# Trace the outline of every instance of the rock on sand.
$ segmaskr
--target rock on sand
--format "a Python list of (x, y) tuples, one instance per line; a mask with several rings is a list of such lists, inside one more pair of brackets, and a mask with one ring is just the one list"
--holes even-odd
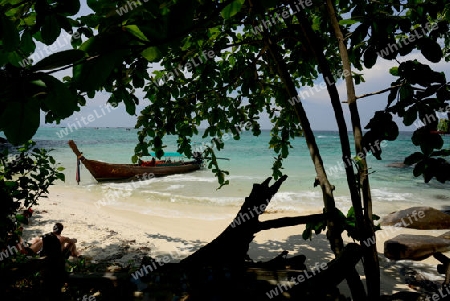
[(413, 260), (423, 260), (438, 252), (445, 252), (450, 251), (450, 240), (445, 239), (440, 237), (436, 237), (428, 235), (412, 235), (402, 234), (388, 240), (384, 244), (384, 255), (388, 258), (394, 260), (410, 259)]
[(431, 207), (412, 207), (410, 208), (391, 213), (387, 216), (383, 217), (380, 224), (383, 226), (395, 226), (415, 229), (426, 230), (431, 230), (450, 229), (450, 215), (449, 215)]

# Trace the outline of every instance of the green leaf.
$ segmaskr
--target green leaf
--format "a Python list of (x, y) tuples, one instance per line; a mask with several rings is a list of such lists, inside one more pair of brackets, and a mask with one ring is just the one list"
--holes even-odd
[(161, 52), (159, 51), (158, 47), (153, 46), (146, 49), (141, 52), (141, 55), (150, 62), (157, 62), (161, 60), (162, 56)]
[(136, 111), (136, 106), (135, 104), (130, 97), (126, 97), (123, 99), (124, 101), (126, 109), (126, 112), (130, 115), (135, 115)]
[(302, 234), (302, 238), (305, 240), (311, 239), (312, 237), (312, 230), (309, 224), (307, 224), (306, 228), (303, 232)]
[(443, 140), (440, 134), (434, 134), (430, 133), (430, 131), (428, 127), (422, 127), (413, 132), (411, 139), (414, 145), (416, 145), (420, 146), (422, 152), (426, 155), (430, 155), (433, 151), (433, 149), (438, 149), (442, 148), (443, 144)]
[(147, 41), (149, 41), (147, 37), (144, 34), (139, 28), (137, 25), (127, 25), (123, 27), (134, 36), (143, 41), (149, 42)]
[(282, 150), (281, 148), (282, 154), (282, 158), (287, 158), (289, 154), (289, 152), (288, 145), (286, 144), (282, 144)]
[(61, 173), (57, 173), (59, 174), (56, 174), (56, 176), (59, 180), (64, 181), (65, 181), (65, 174)]
[(431, 156), (450, 156), (450, 149), (445, 149), (441, 150), (432, 152)]
[(400, 101), (406, 102), (410, 102), (410, 101), (414, 94), (414, 90), (413, 89), (410, 85), (406, 84), (406, 85), (401, 86), (399, 92), (400, 97)]
[(92, 52), (91, 49), (95, 47), (98, 42), (99, 39), (98, 36), (96, 36), (89, 38), (89, 39), (82, 43), (78, 49), (79, 49), (88, 53)]
[(415, 152), (404, 159), (404, 164), (408, 165), (412, 165), (424, 159), (425, 157), (425, 155), (423, 153), (419, 152)]
[(87, 0), (87, 4), (89, 8), (90, 8), (94, 11), (96, 11), (101, 7), (102, 3), (102, 1), (100, 0)]
[(61, 32), (61, 28), (59, 24), (55, 15), (46, 15), (41, 29), (41, 35), (42, 39), (45, 44), (50, 45), (58, 38)]
[(414, 176), (417, 177), (419, 176), (424, 172), (426, 165), (424, 161), (419, 161), (421, 162), (418, 162), (414, 168), (413, 173)]
[(245, 0), (235, 0), (224, 8), (221, 12), (221, 16), (225, 19), (228, 19), (232, 17), (238, 13), (241, 9), (243, 4), (244, 4)]
[(58, 68), (72, 64), (84, 58), (86, 54), (84, 51), (76, 49), (70, 49), (72, 50), (67, 50), (52, 54), (49, 56), (43, 59), (34, 65), (31, 70), (35, 71), (40, 70), (50, 70)]
[(78, 110), (77, 102), (77, 98), (66, 86), (66, 85), (55, 78), (49, 75), (42, 74), (41, 78), (45, 83), (49, 91), (47, 96), (44, 101), (46, 105), (59, 119), (63, 119), (68, 117), (72, 115), (74, 111)]
[(412, 106), (406, 111), (403, 120), (403, 124), (404, 122), (405, 126), (410, 126), (417, 118), (417, 110), (415, 106)]
[(167, 38), (167, 31), (166, 29), (158, 28), (161, 27), (161, 24), (150, 24), (152, 23), (144, 25), (140, 25), (140, 29), (144, 34), (144, 35), (152, 40), (162, 40)]
[(349, 218), (353, 218), (354, 220), (355, 216), (355, 210), (353, 206), (351, 206), (348, 211), (347, 214), (348, 215), (345, 217)]
[(27, 226), (28, 222), (28, 219), (22, 214), (17, 214), (16, 217), (16, 221), (20, 223), (26, 224)]
[(21, 20), (23, 21), (25, 25), (30, 27), (35, 25), (36, 21), (36, 14), (31, 14)]
[(117, 51), (108, 53), (99, 55), (100, 56), (94, 58), (87, 61), (83, 64), (78, 65), (73, 67), (73, 78), (76, 83), (77, 87), (82, 91), (89, 91), (97, 89), (104, 85), (106, 80), (113, 70), (117, 62), (122, 59), (123, 52)]
[(397, 97), (397, 95), (399, 88), (397, 87), (393, 88), (391, 88), (391, 90), (388, 96), (388, 102), (387, 107), (389, 107)]
[(399, 68), (395, 66), (393, 67), (389, 70), (389, 73), (394, 76), (399, 76), (398, 69)]
[(77, 14), (80, 9), (80, 1), (78, 0), (66, 0), (62, 1), (58, 1), (58, 2), (54, 10), (60, 14), (70, 16)]
[(68, 33), (73, 32), (73, 27), (71, 21), (72, 21), (71, 19), (59, 14), (55, 16), (59, 25), (64, 31)]
[(358, 23), (358, 21), (357, 20), (347, 19), (345, 20), (340, 20), (339, 23), (341, 25), (350, 25)]
[[(441, 136), (442, 135), (436, 134), (430, 134), (429, 138), (428, 139), (428, 146), (433, 148), (434, 149), (439, 149), (443, 147), (444, 142)], [(431, 154), (431, 151), (430, 152)]]
[(421, 52), (426, 59), (434, 63), (438, 63), (441, 59), (443, 57), (443, 53), (440, 45), (436, 42), (429, 38), (422, 38), (419, 43)]
[(21, 41), (20, 45), (21, 49), (24, 53), (29, 54), (35, 51), (36, 47), (36, 46), (32, 38), (32, 34), (30, 30), (25, 30), (22, 35), (21, 37)]
[(6, 51), (10, 52), (16, 50), (19, 45), (20, 41), (20, 36), (18, 31), (16, 27), (13, 22), (9, 18), (2, 14), (0, 19), (1, 25), (1, 34), (3, 35), (2, 40), (3, 46)]
[(22, 68), (28, 65), (29, 64), (29, 60), (26, 58), (24, 59), (17, 51), (13, 51), (8, 54), (8, 61), (14, 66), (19, 67), (17, 68)]
[(369, 69), (373, 67), (375, 64), (377, 60), (377, 54), (373, 48), (371, 47), (364, 52), (364, 66)]
[(414, 145), (418, 146), (424, 142), (425, 138), (425, 136), (427, 133), (426, 129), (425, 129), (420, 128), (415, 131), (414, 132), (411, 138), (411, 142), (412, 141)]
[(9, 102), (0, 117), (0, 126), (9, 142), (15, 145), (23, 144), (33, 137), (39, 127), (40, 119), (40, 109), (39, 102), (35, 99), (22, 99), (21, 101)]

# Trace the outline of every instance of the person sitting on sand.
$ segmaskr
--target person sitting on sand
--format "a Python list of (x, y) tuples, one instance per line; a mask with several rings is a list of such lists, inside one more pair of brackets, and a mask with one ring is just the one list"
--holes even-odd
[(69, 256), (78, 257), (80, 256), (79, 252), (76, 249), (76, 247), (77, 239), (71, 239), (67, 237), (61, 236), (61, 233), (64, 227), (61, 223), (56, 223), (53, 227), (53, 232), (52, 232), (59, 240), (61, 244), (62, 251), (65, 257), (68, 258)]
[[(79, 253), (76, 249), (76, 245), (77, 239), (71, 239), (67, 237), (61, 236), (61, 233), (64, 227), (61, 223), (56, 223), (53, 228), (52, 234), (56, 236), (60, 242), (61, 246), (61, 250), (65, 258), (69, 258), (69, 256), (80, 257)], [(43, 238), (34, 238), (30, 247), (29, 248), (36, 254), (40, 252), (43, 248)]]

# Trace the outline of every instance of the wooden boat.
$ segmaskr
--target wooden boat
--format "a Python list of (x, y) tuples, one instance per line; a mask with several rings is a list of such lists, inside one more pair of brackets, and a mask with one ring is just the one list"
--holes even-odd
[(86, 159), (78, 149), (74, 141), (70, 139), (69, 145), (77, 157), (78, 161), (77, 174), (77, 182), (79, 182), (79, 163), (81, 162), (97, 181), (105, 181), (124, 180), (131, 179), (142, 176), (146, 176), (150, 178), (166, 176), (176, 174), (180, 174), (192, 172), (200, 169), (202, 165), (202, 159), (200, 158), (187, 162), (179, 161), (174, 162), (166, 161), (158, 161), (158, 163), (153, 166), (143, 166), (136, 164), (113, 164), (90, 159)]

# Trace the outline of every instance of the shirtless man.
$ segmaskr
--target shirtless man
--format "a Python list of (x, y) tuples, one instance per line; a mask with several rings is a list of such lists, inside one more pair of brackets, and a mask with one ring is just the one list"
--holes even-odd
[[(61, 223), (57, 223), (53, 226), (53, 230), (52, 232), (59, 240), (61, 244), (61, 250), (65, 257), (67, 258), (70, 256), (76, 257), (80, 256), (77, 250), (76, 249), (76, 245), (77, 239), (71, 239), (67, 237), (61, 236), (61, 233), (64, 227)], [(37, 253), (41, 251), (43, 246), (43, 241), (41, 238), (37, 238), (39, 239), (34, 240), (30, 248), (34, 253)]]
[(61, 233), (64, 227), (61, 223), (56, 223), (53, 227), (53, 233), (59, 240), (61, 244), (61, 248), (62, 252), (67, 259), (69, 256), (78, 257), (79, 255), (78, 250), (77, 252), (75, 243), (77, 242), (77, 239), (71, 239), (67, 237), (61, 236)]

